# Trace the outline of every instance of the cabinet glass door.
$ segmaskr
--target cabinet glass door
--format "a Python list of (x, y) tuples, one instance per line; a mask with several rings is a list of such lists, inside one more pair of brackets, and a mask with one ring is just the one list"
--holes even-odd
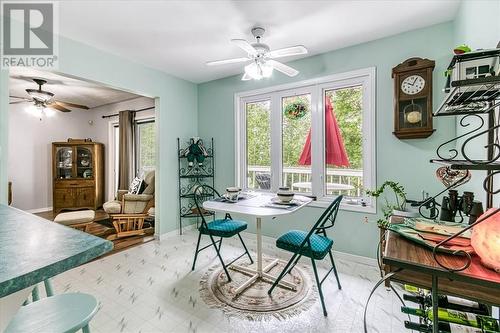
[(73, 151), (72, 147), (56, 147), (56, 177), (59, 179), (69, 179), (73, 177)]
[(80, 178), (87, 178), (85, 179), (93, 178), (94, 171), (93, 168), (92, 157), (93, 157), (91, 149), (86, 147), (77, 147), (77, 177)]

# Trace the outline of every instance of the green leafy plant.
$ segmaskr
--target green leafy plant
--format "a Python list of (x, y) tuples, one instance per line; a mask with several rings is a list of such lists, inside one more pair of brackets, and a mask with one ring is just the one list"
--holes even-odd
[(385, 181), (380, 187), (374, 190), (365, 190), (366, 194), (370, 196), (375, 198), (379, 198), (384, 192), (388, 188), (392, 190), (395, 199), (395, 203), (389, 201), (386, 196), (384, 196), (385, 204), (382, 210), (384, 218), (377, 220), (378, 226), (382, 228), (386, 228), (389, 222), (389, 218), (392, 214), (394, 210), (406, 211), (406, 205), (407, 201), (406, 194), (404, 187), (398, 183), (393, 181)]

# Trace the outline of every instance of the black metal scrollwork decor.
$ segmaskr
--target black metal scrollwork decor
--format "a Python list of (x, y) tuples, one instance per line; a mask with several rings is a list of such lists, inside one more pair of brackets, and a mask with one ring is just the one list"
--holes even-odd
[[(445, 142), (438, 146), (436, 153), (442, 160), (447, 161), (453, 161), (457, 157), (459, 153), (457, 149), (453, 148), (448, 150), (448, 157), (446, 157), (440, 152), (443, 147), (460, 139), (478, 131), (482, 128), (485, 122), (483, 118), (476, 114), (468, 114), (463, 117), (460, 121), (460, 126), (464, 128), (469, 126), (473, 123), (468, 117), (475, 117), (480, 121), (480, 125), (473, 129), (452, 139)], [(469, 120), (469, 122), (465, 121)], [(463, 150), (463, 145), (462, 148)]]

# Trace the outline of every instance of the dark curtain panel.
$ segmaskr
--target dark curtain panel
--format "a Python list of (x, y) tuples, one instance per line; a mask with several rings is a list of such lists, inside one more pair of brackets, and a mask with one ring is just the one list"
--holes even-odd
[(135, 169), (134, 163), (135, 159), (135, 147), (134, 142), (135, 128), (134, 124), (135, 120), (135, 112), (134, 112), (128, 110), (119, 112), (119, 166), (118, 189), (124, 190), (128, 189), (131, 182), (134, 177)]

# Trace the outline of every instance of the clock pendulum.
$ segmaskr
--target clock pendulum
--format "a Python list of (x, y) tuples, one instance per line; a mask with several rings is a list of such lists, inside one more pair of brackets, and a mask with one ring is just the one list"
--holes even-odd
[(406, 106), (403, 110), (404, 118), (406, 122), (412, 125), (421, 123), (422, 119), (422, 109), (419, 105), (414, 103), (413, 99), (410, 104)]

